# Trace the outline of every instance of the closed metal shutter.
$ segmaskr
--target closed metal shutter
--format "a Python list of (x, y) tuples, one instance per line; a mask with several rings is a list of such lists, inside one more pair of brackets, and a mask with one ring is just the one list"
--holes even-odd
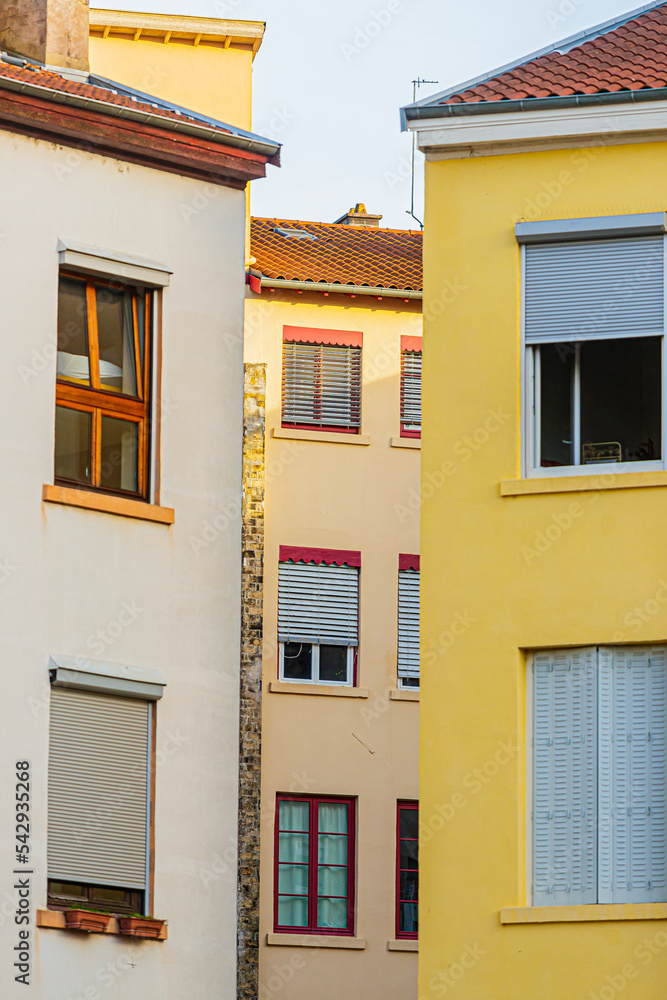
[(146, 701), (87, 693), (75, 690), (52, 688), (51, 693), (48, 810), (48, 878), (52, 880), (121, 887), (131, 889), (145, 889), (147, 884), (147, 841), (149, 730), (149, 707)]
[(401, 422), (403, 430), (412, 431), (421, 431), (422, 368), (422, 352), (403, 351), (401, 355)]
[(399, 570), (398, 605), (398, 677), (419, 679), (420, 673), (420, 657), (419, 638), (420, 616), (420, 572), (415, 570)]
[(279, 564), (278, 631), (280, 642), (302, 642), (349, 646), (358, 646), (358, 570), (352, 567), (298, 562), (284, 562)]
[(361, 349), (356, 347), (285, 342), (283, 346), (283, 403), (282, 420), (286, 424), (326, 427), (338, 427), (356, 431), (360, 426), (361, 396)]
[(664, 333), (664, 237), (648, 237), (536, 244), (525, 247), (525, 337), (527, 343), (542, 343), (643, 336)]

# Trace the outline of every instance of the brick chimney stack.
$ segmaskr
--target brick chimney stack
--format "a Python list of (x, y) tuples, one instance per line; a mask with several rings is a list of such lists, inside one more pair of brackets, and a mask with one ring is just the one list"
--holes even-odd
[(354, 208), (351, 208), (348, 213), (335, 220), (336, 223), (345, 225), (378, 228), (383, 215), (375, 215), (367, 213), (364, 203), (357, 203)]
[(56, 68), (89, 71), (89, 0), (0, 0), (0, 49)]

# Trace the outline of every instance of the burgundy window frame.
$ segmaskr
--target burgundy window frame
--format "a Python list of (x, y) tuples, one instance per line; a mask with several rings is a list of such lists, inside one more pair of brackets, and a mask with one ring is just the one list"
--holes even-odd
[(401, 357), (400, 380), (400, 437), (403, 438), (421, 439), (421, 429), (417, 431), (406, 426), (407, 422), (403, 420), (404, 412), (404, 386), (406, 377), (404, 361), (406, 353), (415, 353), (422, 354), (422, 337), (401, 336)]
[[(401, 900), (400, 893), (400, 880), (401, 872), (400, 861), (402, 840), (410, 840), (414, 842), (412, 838), (401, 838), (401, 814), (403, 810), (409, 810), (419, 812), (419, 801), (400, 800), (397, 804), (396, 849), (396, 880), (395, 903), (395, 929), (396, 939), (418, 940), (418, 932), (410, 932), (400, 929), (400, 902), (416, 903), (419, 911), (419, 888), (416, 900)], [(416, 871), (419, 887), (419, 860)], [(402, 869), (404, 870), (414, 872), (416, 869)], [(417, 837), (416, 842), (420, 843)]]
[[(298, 795), (286, 793), (277, 793), (276, 798), (274, 833), (274, 912), (273, 919), (275, 933), (306, 934), (346, 936), (354, 936), (355, 929), (356, 847), (356, 799), (352, 797), (329, 795)], [(317, 927), (318, 876), (318, 836), (319, 832), (318, 817), (319, 804), (342, 803), (348, 805), (348, 852), (347, 859), (348, 879), (347, 908), (347, 928)], [(291, 801), (308, 802), (310, 807), (309, 829), (308, 894), (308, 927), (284, 925), (278, 924), (279, 874), (279, 837), (280, 829), (280, 805), (281, 801)]]
[[(300, 423), (286, 421), (284, 413), (285, 383), (285, 356), (284, 345), (298, 343), (319, 347), (331, 346), (345, 348), (355, 348), (361, 351), (363, 346), (363, 337), (362, 332), (289, 326), (283, 326), (283, 349), (281, 379), (281, 427), (315, 431), (316, 432), (331, 432), (357, 435), (361, 434), (361, 398), (363, 382), (363, 371), (360, 366), (358, 389), (360, 416), (359, 427), (349, 427), (334, 424)], [(321, 406), (322, 372), (319, 368), (314, 388), (316, 410), (318, 398)]]

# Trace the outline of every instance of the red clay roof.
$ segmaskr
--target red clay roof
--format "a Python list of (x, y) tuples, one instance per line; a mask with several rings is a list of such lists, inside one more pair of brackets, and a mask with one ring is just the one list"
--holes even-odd
[[(422, 232), (279, 219), (253, 218), (251, 222), (251, 252), (256, 261), (252, 268), (268, 278), (291, 280), (361, 285), (418, 291), (422, 289)], [(283, 235), (275, 231), (281, 229), (307, 235), (302, 237)]]
[(667, 4), (662, 4), (613, 29), (609, 30), (562, 53), (557, 51), (549, 52), (459, 92), (443, 95), (431, 104), (455, 104), (606, 93), (667, 87)]

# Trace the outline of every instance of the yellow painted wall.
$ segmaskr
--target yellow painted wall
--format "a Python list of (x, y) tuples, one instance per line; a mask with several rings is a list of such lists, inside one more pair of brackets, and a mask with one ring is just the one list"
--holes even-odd
[(111, 34), (106, 38), (90, 36), (90, 60), (91, 72), (101, 75), (244, 129), (251, 128), (252, 51), (230, 47), (203, 45), (173, 41), (166, 44), (161, 40), (142, 36), (136, 41)]
[(523, 650), (553, 645), (667, 641), (667, 611), (645, 615), (646, 622), (632, 616), (634, 608), (655, 607), (654, 597), (667, 577), (667, 492), (664, 487), (500, 497), (499, 483), (521, 476), (519, 249), (514, 237), (515, 221), (665, 211), (667, 196), (667, 143), (541, 152), (426, 164), (424, 412), (422, 558), (421, 910), (420, 999), (449, 996), (462, 1000), (611, 1000), (617, 996), (664, 1000), (667, 970), (667, 921), (651, 920), (500, 926), (500, 908), (526, 905), (526, 668)]
[[(246, 302), (246, 360), (267, 363), (265, 620), (262, 756), (263, 807), (261, 851), (260, 974), (263, 991), (276, 991), (278, 983), (286, 1000), (340, 997), (350, 1000), (413, 1000), (416, 996), (417, 954), (386, 949), (395, 936), (396, 800), (418, 798), (418, 703), (392, 700), (389, 693), (396, 690), (398, 553), (419, 553), (419, 450), (390, 446), (391, 438), (399, 436), (400, 335), (421, 335), (420, 303), (398, 304), (395, 300), (310, 294), (299, 295), (265, 291), (261, 297), (251, 295)], [(366, 939), (364, 950), (273, 946), (265, 943), (273, 928), (273, 847), (276, 792), (357, 795), (357, 936)], [(370, 691), (367, 699), (271, 692), (268, 685), (277, 681), (277, 581), (280, 544), (361, 550), (359, 686)], [(314, 431), (312, 442), (271, 436), (281, 423), (282, 325), (345, 329), (363, 332), (362, 434), (370, 436), (370, 446), (321, 442)]]

